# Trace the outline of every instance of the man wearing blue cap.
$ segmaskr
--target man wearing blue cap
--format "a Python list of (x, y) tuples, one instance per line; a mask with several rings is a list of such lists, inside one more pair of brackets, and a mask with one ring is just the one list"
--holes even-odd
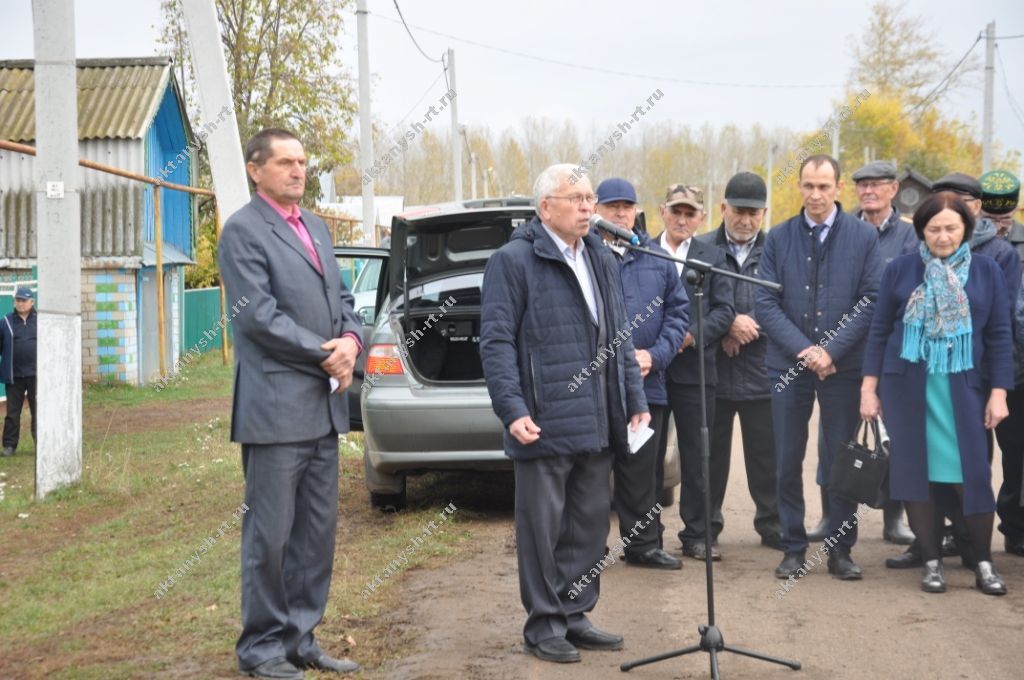
[(33, 291), (25, 286), (17, 288), (15, 295), (15, 310), (4, 317), (0, 327), (0, 377), (6, 388), (7, 406), (3, 432), (3, 444), (2, 457), (14, 456), (19, 441), (21, 413), (26, 394), (32, 418), (31, 422), (33, 441), (36, 440), (36, 352), (37, 326)]
[[(618, 452), (613, 459), (615, 509), (619, 517), (620, 535), (626, 545), (624, 556), (627, 564), (649, 568), (674, 570), (682, 567), (682, 561), (663, 550), (660, 512), (652, 523), (642, 520), (658, 502), (664, 482), (664, 464), (670, 411), (665, 383), (665, 370), (683, 343), (688, 327), (688, 298), (674, 264), (668, 260), (610, 245), (618, 257), (627, 318), (644, 318), (632, 335), (636, 358), (642, 375), (654, 434), (636, 453)], [(641, 247), (650, 248), (653, 242), (647, 234), (634, 230), (637, 212), (637, 197), (633, 185), (622, 178), (609, 178), (598, 184), (596, 214), (616, 225), (637, 234)], [(601, 233), (608, 243), (613, 237)]]

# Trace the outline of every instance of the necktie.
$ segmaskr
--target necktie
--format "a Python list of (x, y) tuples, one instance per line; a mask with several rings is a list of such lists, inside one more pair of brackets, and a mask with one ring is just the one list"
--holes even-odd
[(306, 250), (319, 274), (323, 277), (323, 271), (318, 254), (314, 246), (309, 232), (299, 218), (294, 216), (288, 216), (287, 221), (296, 233)]
[(812, 246), (815, 253), (817, 255), (821, 241), (821, 233), (824, 228), (824, 224), (816, 224), (812, 229)]

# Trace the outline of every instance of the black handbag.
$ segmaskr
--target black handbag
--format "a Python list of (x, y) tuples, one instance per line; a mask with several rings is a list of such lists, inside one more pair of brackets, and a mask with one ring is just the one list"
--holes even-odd
[[(887, 498), (889, 463), (888, 455), (881, 445), (877, 419), (872, 419), (869, 424), (875, 438), (874, 449), (868, 447), (869, 421), (863, 421), (854, 434), (853, 441), (842, 444), (832, 464), (829, 482), (829, 491), (849, 501), (879, 509), (883, 507)], [(862, 433), (860, 442), (857, 441), (858, 433)]]

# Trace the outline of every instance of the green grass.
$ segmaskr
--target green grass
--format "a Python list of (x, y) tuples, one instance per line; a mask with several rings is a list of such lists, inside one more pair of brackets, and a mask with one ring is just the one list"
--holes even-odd
[[(231, 369), (220, 365), (219, 353), (211, 353), (186, 370), (184, 377), (161, 390), (121, 385), (88, 385), (84, 393), (83, 475), (81, 482), (55, 492), (42, 502), (33, 501), (34, 458), (29, 436), (14, 458), (0, 459), (0, 482), (4, 482), (0, 513), (0, 669), (23, 667), (26, 677), (88, 678), (145, 677), (185, 663), (195, 677), (231, 677), (236, 673), (233, 647), (239, 631), (238, 610), (240, 525), (231, 517), (242, 502), (244, 489), (238, 445), (229, 441)], [(365, 600), (360, 594), (364, 586), (448, 503), (425, 495), (407, 511), (386, 516), (369, 508), (363, 483), (361, 434), (342, 438), (338, 545), (330, 604), (321, 632), (334, 652), (343, 653), (348, 634), (360, 639), (359, 660), (370, 667), (402, 651), (393, 635), (380, 635), (381, 613), (395, 605), (404, 573), (418, 566), (455, 558), (469, 533), (457, 511), (444, 532), (431, 537), (410, 557), (409, 564)], [(224, 521), (231, 525), (194, 567), (158, 600), (153, 591)], [(431, 476), (416, 481), (415, 487), (430, 488)]]

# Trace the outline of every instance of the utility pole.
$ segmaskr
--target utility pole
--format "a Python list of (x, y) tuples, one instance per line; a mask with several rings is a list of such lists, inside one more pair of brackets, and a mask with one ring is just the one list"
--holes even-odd
[(82, 426), (81, 233), (78, 155), (77, 80), (75, 56), (74, 0), (33, 0), (35, 126), (37, 155), (34, 165), (36, 179), (35, 202), (38, 305), (38, 412), (32, 414), (33, 421), (39, 418), (35, 476), (35, 497), (41, 501), (49, 492), (82, 479)]
[(461, 165), (461, 138), (459, 133), (460, 129), (458, 119), (458, 93), (457, 88), (454, 50), (449, 48), (447, 52), (447, 65), (449, 72), (449, 88), (455, 92), (455, 97), (451, 99), (451, 113), (452, 163), (452, 169), (454, 184), (454, 201), (463, 201), (463, 191)]
[(994, 20), (986, 26), (986, 52), (985, 75), (983, 119), (982, 166), (982, 173), (990, 171), (992, 162), (993, 124), (994, 78), (994, 65), (996, 25)]
[(360, 165), (362, 169), (362, 219), (364, 244), (375, 245), (374, 179), (366, 173), (374, 166), (370, 86), (370, 71), (368, 55), (368, 13), (366, 0), (357, 0), (357, 31), (359, 82), (360, 157)]

